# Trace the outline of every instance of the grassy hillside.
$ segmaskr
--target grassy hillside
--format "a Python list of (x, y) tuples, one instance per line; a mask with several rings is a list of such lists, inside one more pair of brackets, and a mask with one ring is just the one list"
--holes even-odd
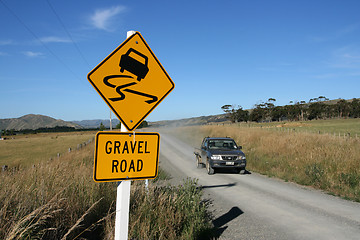
[(214, 124), (226, 122), (231, 122), (226, 118), (226, 114), (218, 114), (220, 115), (215, 115), (196, 117), (183, 119), (175, 120), (167, 120), (154, 122), (150, 122), (149, 125), (154, 128), (159, 127), (166, 126), (170, 127), (189, 126), (197, 125)]
[(55, 119), (47, 116), (33, 114), (29, 114), (19, 118), (1, 119), (0, 120), (0, 130), (10, 130), (12, 129), (17, 130), (32, 129), (34, 130), (40, 128), (53, 128), (57, 126), (62, 126), (73, 127), (77, 129), (82, 128), (77, 124), (76, 124), (64, 121), (59, 119)]

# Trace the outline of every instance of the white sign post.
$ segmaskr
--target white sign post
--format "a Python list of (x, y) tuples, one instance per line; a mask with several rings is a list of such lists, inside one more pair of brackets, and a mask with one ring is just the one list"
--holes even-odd
[[(135, 130), (154, 108), (174, 89), (175, 85), (139, 32), (132, 31), (128, 31), (126, 40), (88, 74), (88, 80), (119, 119), (121, 122), (121, 132), (128, 132), (124, 135), (132, 135), (131, 131)], [(118, 173), (118, 160), (110, 159), (113, 165), (110, 165), (111, 172), (109, 173), (108, 156), (112, 151), (105, 147), (111, 143), (110, 138), (114, 138), (114, 133), (109, 132), (109, 134), (98, 133), (96, 139), (96, 143), (94, 163), (94, 182), (123, 180), (118, 182), (117, 191), (115, 225), (115, 240), (127, 240), (128, 236), (130, 193), (131, 179), (138, 180), (152, 178), (156, 178), (157, 174), (159, 145), (160, 141), (160, 135), (156, 133), (139, 134), (146, 136), (146, 141), (139, 141), (138, 146), (138, 154), (143, 154), (147, 155), (146, 167), (144, 162), (140, 159), (141, 164), (137, 165), (136, 174), (132, 173), (124, 178), (121, 174), (125, 171), (120, 164), (120, 176)], [(120, 153), (120, 142), (118, 139), (114, 141), (114, 148)], [(133, 160), (129, 166), (129, 170), (135, 171)], [(133, 145), (135, 150), (135, 133), (133, 133), (134, 138)], [(111, 117), (110, 111), (110, 128), (112, 128)], [(126, 160), (121, 160), (125, 165), (126, 169)]]
[[(127, 240), (128, 238), (128, 231), (129, 215), (130, 195), (131, 181), (129, 180), (127, 181), (122, 181), (118, 182), (117, 191), (116, 205), (115, 228), (115, 240)], [(127, 132), (127, 130), (123, 123), (121, 123), (121, 132)], [(127, 34), (127, 38), (134, 34), (136, 32), (134, 31), (128, 31)]]

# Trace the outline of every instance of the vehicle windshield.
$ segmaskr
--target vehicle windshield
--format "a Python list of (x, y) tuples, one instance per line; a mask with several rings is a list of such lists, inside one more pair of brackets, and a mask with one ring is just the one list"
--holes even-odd
[(230, 150), (237, 149), (237, 145), (236, 144), (233, 140), (221, 139), (218, 139), (214, 140), (210, 140), (209, 143), (209, 148), (212, 149), (221, 149)]

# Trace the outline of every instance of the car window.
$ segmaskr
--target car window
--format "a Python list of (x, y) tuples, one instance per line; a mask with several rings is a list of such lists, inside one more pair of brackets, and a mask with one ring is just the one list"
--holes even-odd
[(221, 149), (230, 150), (237, 149), (237, 145), (236, 144), (233, 140), (221, 139), (217, 139), (213, 140), (210, 140), (209, 143), (209, 148), (212, 149)]

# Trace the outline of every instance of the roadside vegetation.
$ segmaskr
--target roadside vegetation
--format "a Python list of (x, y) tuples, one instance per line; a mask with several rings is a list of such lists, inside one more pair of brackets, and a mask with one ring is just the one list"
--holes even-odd
[[(360, 138), (340, 137), (331, 135), (297, 131), (275, 131), (274, 128), (267, 128), (265, 123), (262, 123), (261, 127), (250, 127), (244, 124), (183, 127), (170, 129), (169, 132), (177, 136), (190, 143), (195, 147), (199, 147), (202, 138), (207, 136), (218, 137), (228, 136), (234, 138), (239, 145), (243, 146), (243, 150), (247, 156), (248, 170), (252, 171), (304, 185), (310, 186), (344, 198), (360, 202)], [(327, 124), (337, 130), (334, 122)], [(284, 126), (291, 123), (283, 122)], [(329, 131), (325, 127), (323, 131)], [(340, 124), (342, 129), (345, 126)]]
[(233, 122), (241, 122), (245, 121), (256, 122), (266, 122), (281, 121), (285, 120), (290, 121), (299, 121), (312, 120), (340, 118), (360, 118), (360, 100), (355, 98), (351, 100), (337, 99), (339, 100), (330, 100), (324, 96), (320, 96), (317, 98), (310, 99), (308, 102), (304, 101), (290, 101), (289, 105), (281, 106), (275, 106), (276, 98), (269, 98), (266, 102), (262, 102), (254, 105), (253, 109), (249, 110), (243, 110), (241, 106), (225, 105), (220, 108), (228, 115), (228, 119)]
[[(17, 139), (12, 139), (0, 142), (0, 152), (5, 151), (16, 159), (17, 168), (11, 168), (10, 158), (6, 158), (6, 163), (10, 166), (7, 171), (0, 170), (0, 239), (113, 239), (114, 234), (116, 183), (94, 183), (93, 178), (93, 163), (94, 143), (87, 144), (80, 148), (76, 148), (77, 144), (83, 143), (87, 139), (91, 139), (93, 135), (85, 136), (72, 133), (46, 133), (48, 134), (24, 135)], [(129, 239), (201, 239), (205, 236), (210, 236), (212, 228), (206, 202), (201, 199), (202, 193), (195, 180), (187, 179), (181, 186), (171, 186), (166, 183), (167, 174), (160, 169), (158, 178), (149, 182), (149, 189), (145, 190), (144, 181), (133, 181), (131, 189), (129, 235)], [(51, 158), (56, 152), (61, 152), (61, 156)], [(74, 150), (67, 152), (68, 146), (74, 146)], [(51, 152), (52, 147), (57, 150)], [(59, 146), (53, 143), (57, 141)]]

